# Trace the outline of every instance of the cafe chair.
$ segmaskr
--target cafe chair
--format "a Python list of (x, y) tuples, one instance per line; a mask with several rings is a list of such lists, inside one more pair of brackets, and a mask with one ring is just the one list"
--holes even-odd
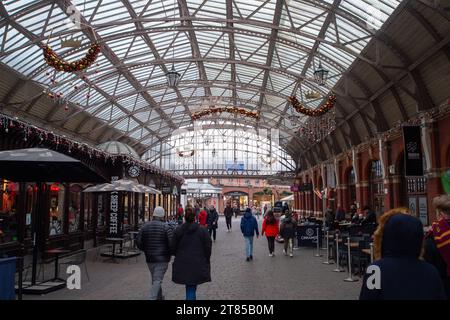
[(85, 272), (87, 277), (88, 281), (90, 281), (86, 261), (87, 254), (87, 250), (83, 249), (75, 252), (70, 255), (63, 258), (64, 259), (70, 259), (62, 262), (58, 265), (64, 265), (66, 266), (75, 265), (79, 266), (84, 265)]
[[(364, 249), (369, 249), (371, 241), (363, 238), (362, 240), (359, 240), (359, 246), (357, 252), (353, 255), (352, 256), (352, 266), (353, 264), (357, 268), (359, 276), (362, 277), (362, 276), (370, 263), (370, 256), (361, 251)], [(352, 269), (355, 270), (356, 272), (356, 269)]]

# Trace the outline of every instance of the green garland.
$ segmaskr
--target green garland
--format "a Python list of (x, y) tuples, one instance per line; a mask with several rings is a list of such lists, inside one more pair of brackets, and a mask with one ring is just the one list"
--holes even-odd
[(448, 171), (443, 172), (441, 176), (441, 180), (444, 191), (449, 195), (450, 195), (450, 170), (446, 170)]

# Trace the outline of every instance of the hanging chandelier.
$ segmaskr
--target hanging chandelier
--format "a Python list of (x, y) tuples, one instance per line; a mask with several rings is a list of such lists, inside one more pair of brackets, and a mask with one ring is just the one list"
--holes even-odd
[(298, 132), (300, 139), (307, 145), (317, 143), (321, 141), (335, 130), (336, 126), (335, 111), (331, 109), (331, 111), (319, 117), (310, 117), (303, 123), (299, 126)]

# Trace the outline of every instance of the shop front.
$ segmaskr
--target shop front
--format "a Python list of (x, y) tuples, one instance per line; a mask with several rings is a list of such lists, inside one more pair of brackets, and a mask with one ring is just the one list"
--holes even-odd
[(233, 207), (238, 207), (242, 213), (248, 206), (249, 204), (249, 198), (248, 193), (247, 193), (240, 191), (232, 191), (234, 192), (229, 192), (224, 194), (224, 199), (225, 203), (231, 203), (232, 208)]

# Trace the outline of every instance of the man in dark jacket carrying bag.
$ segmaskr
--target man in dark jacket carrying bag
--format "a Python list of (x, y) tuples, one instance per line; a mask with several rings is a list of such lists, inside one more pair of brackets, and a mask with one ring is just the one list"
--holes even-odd
[(162, 289), (161, 287), (163, 279), (168, 267), (171, 257), (170, 244), (172, 240), (172, 229), (165, 221), (165, 210), (161, 207), (157, 206), (154, 210), (153, 215), (153, 220), (145, 224), (140, 230), (137, 239), (138, 248), (145, 252), (146, 259), (152, 278), (152, 284), (150, 292), (150, 300), (163, 300)]

